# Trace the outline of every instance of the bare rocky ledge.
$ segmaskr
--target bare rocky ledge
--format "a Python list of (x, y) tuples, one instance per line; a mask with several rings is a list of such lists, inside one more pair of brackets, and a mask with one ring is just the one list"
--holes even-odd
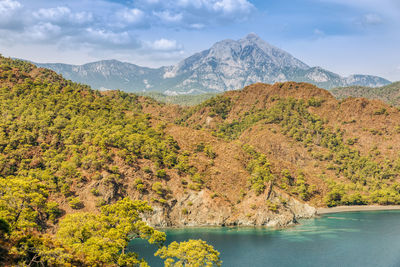
[[(280, 228), (295, 224), (300, 219), (311, 218), (316, 215), (316, 209), (308, 204), (299, 201), (293, 198), (287, 198), (287, 202), (276, 211), (270, 211), (266, 205), (260, 205), (255, 209), (249, 208), (255, 204), (254, 198), (249, 198), (244, 200), (240, 204), (233, 206), (216, 203), (212, 198), (208, 198), (204, 191), (203, 191), (186, 196), (186, 199), (180, 201), (166, 207), (155, 207), (152, 213), (145, 216), (144, 220), (152, 226), (160, 228), (169, 227), (193, 227), (216, 226), (258, 226), (275, 227)], [(277, 192), (273, 192), (269, 197), (269, 201), (273, 203), (279, 201), (283, 194)], [(189, 200), (192, 203), (189, 210), (186, 204)], [(264, 199), (261, 203), (266, 203)], [(187, 212), (182, 212), (182, 210), (187, 210)]]
[[(250, 214), (243, 211), (236, 211), (228, 206), (216, 206), (205, 203), (197, 203), (197, 207), (189, 213), (185, 215), (178, 215), (182, 205), (178, 205), (173, 209), (168, 209), (156, 207), (152, 213), (147, 215), (145, 219), (150, 225), (160, 228), (170, 227), (177, 228), (190, 227), (225, 226), (262, 226), (276, 228), (281, 228), (296, 224), (299, 219), (305, 219), (312, 218), (318, 215), (347, 212), (400, 210), (400, 205), (395, 205), (381, 206), (377, 205), (349, 206), (341, 206), (329, 208), (315, 208), (305, 203), (303, 203), (291, 197), (286, 204), (285, 207), (276, 212), (269, 211), (268, 208), (263, 209), (259, 209)], [(188, 197), (195, 201), (201, 199), (202, 194), (201, 192), (195, 196)], [(275, 192), (271, 199), (279, 197), (278, 193)]]

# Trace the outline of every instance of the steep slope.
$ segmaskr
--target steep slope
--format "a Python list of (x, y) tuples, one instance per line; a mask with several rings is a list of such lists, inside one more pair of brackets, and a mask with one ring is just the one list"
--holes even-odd
[[(50, 70), (37, 68), (32, 64), (0, 57), (0, 226), (9, 225), (11, 233), (8, 242), (15, 244), (14, 257), (27, 260), (35, 248), (48, 241), (55, 250), (45, 251), (49, 255), (59, 255), (60, 240), (54, 240), (52, 234), (57, 230), (59, 221), (67, 215), (82, 211), (95, 213), (125, 197), (148, 201), (154, 209), (144, 215), (145, 221), (155, 226), (248, 225), (283, 226), (294, 223), (300, 218), (313, 217), (316, 207), (324, 206), (372, 204), (400, 204), (400, 111), (379, 101), (361, 98), (338, 101), (327, 91), (310, 84), (290, 82), (271, 85), (256, 83), (238, 91), (230, 91), (212, 98), (194, 107), (185, 107), (161, 104), (151, 99), (117, 91), (99, 92), (67, 80)], [(0, 246), (4, 243), (1, 231)], [(88, 213), (79, 216), (93, 216)]]
[(52, 69), (63, 76), (76, 82), (88, 84), (97, 89), (119, 89), (130, 92), (156, 91), (171, 95), (184, 94), (197, 94), (207, 92), (220, 92), (238, 89), (250, 84), (258, 82), (269, 83), (288, 81), (308, 82), (323, 88), (329, 89), (340, 86), (356, 85), (377, 87), (389, 84), (388, 80), (376, 76), (360, 75), (355, 75), (345, 78), (318, 67), (311, 67), (284, 51), (267, 43), (254, 34), (250, 34), (239, 40), (224, 40), (216, 43), (211, 48), (195, 54), (185, 59), (173, 66), (163, 67), (156, 69), (145, 68), (132, 64), (120, 62), (115, 60), (95, 62), (79, 66), (60, 64), (37, 64), (38, 66)]
[[(207, 225), (285, 225), (295, 222), (297, 218), (312, 216), (314, 209), (281, 191), (270, 188), (268, 194), (270, 201), (278, 202), (284, 198), (286, 204), (272, 209), (265, 204), (265, 196), (246, 190), (249, 174), (245, 162), (250, 162), (261, 155), (243, 150), (242, 144), (232, 144), (209, 133), (175, 125), (171, 123), (182, 111), (180, 107), (163, 105), (150, 99), (115, 91), (101, 93), (84, 86), (67, 81), (50, 70), (38, 69), (28, 63), (1, 58), (0, 71), (1, 82), (0, 99), (0, 195), (8, 195), (10, 185), (25, 181), (41, 186), (44, 203), (52, 203), (54, 215), (41, 206), (35, 216), (22, 219), (40, 222), (42, 231), (50, 231), (60, 215), (72, 213), (77, 210), (94, 211), (125, 196), (149, 201), (156, 212), (147, 216), (147, 221), (158, 226)], [(22, 217), (14, 216), (18, 208), (9, 206), (8, 201), (0, 202), (1, 217), (9, 218), (10, 226), (19, 227)]]
[[(257, 84), (249, 86), (239, 91), (232, 91), (204, 103), (187, 111), (180, 121), (183, 125), (206, 130), (216, 136), (232, 142), (252, 145), (259, 152), (265, 154), (274, 172), (274, 186), (297, 196), (314, 205), (326, 205), (330, 206), (374, 203), (383, 204), (400, 204), (399, 183), (400, 159), (398, 154), (400, 138), (400, 111), (379, 101), (369, 101), (365, 99), (349, 99), (339, 102), (327, 91), (305, 83), (278, 83), (273, 85)], [(259, 183), (254, 181), (252, 189), (257, 190)]]
[(286, 52), (270, 45), (262, 40), (254, 34), (250, 34), (244, 38), (237, 41), (229, 40), (224, 40), (213, 45), (210, 49), (194, 55), (184, 60), (177, 65), (171, 68), (171, 70), (165, 73), (164, 77), (168, 79), (185, 77), (185, 81), (170, 90), (184, 90), (199, 89), (204, 91), (212, 89), (218, 91), (226, 91), (241, 88), (245, 85), (261, 81), (264, 82), (274, 82), (280, 80), (287, 80), (292, 74), (298, 70), (307, 70), (309, 67)]
[(383, 101), (391, 105), (400, 106), (400, 82), (396, 82), (389, 85), (384, 86), (375, 88), (360, 86), (354, 86), (335, 88), (331, 91), (333, 95), (339, 99), (350, 97), (363, 97), (371, 99), (378, 99)]

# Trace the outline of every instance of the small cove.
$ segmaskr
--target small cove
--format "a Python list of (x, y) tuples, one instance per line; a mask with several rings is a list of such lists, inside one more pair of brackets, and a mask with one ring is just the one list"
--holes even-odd
[[(254, 267), (263, 266), (294, 266), (298, 267), (321, 266), (342, 266), (361, 267), (378, 266), (383, 267), (400, 266), (400, 211), (370, 211), (366, 212), (353, 212), (325, 214), (313, 219), (303, 220), (297, 225), (286, 229), (276, 230), (265, 228), (245, 228), (237, 227), (233, 228), (227, 227), (173, 229), (167, 229), (167, 244), (173, 241), (182, 241), (190, 239), (203, 239), (220, 251), (224, 266), (250, 266)], [(155, 252), (155, 248), (145, 243), (135, 241), (130, 244), (130, 248), (146, 259), (151, 266), (163, 266), (162, 261), (152, 256)]]

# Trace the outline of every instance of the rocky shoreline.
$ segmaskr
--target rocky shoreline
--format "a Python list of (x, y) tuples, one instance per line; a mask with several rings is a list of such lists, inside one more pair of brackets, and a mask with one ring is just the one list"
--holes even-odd
[[(157, 228), (184, 227), (236, 226), (260, 226), (280, 228), (296, 224), (299, 219), (305, 219), (314, 217), (318, 212), (314, 207), (290, 197), (286, 201), (285, 205), (276, 210), (272, 210), (266, 205), (259, 205), (255, 208), (256, 203), (255, 199), (249, 198), (236, 206), (223, 205), (224, 203), (217, 205), (213, 199), (206, 196), (204, 192), (199, 192), (198, 194), (194, 194), (168, 208), (157, 206), (152, 213), (144, 217), (144, 220), (150, 225)], [(273, 192), (268, 200), (272, 203), (282, 198), (282, 194), (278, 192)], [(185, 205), (185, 201), (191, 203), (190, 209)]]
[[(400, 206), (391, 205), (387, 206), (370, 205), (368, 206), (341, 206), (329, 208), (316, 208), (292, 198), (288, 200), (284, 209), (274, 212), (264, 209), (258, 210), (250, 216), (244, 212), (236, 212), (231, 207), (217, 206), (213, 206), (201, 205), (184, 216), (177, 216), (180, 205), (174, 209), (167, 210), (159, 207), (154, 209), (153, 213), (149, 214), (145, 217), (145, 221), (155, 228), (173, 228), (196, 227), (231, 227), (235, 226), (248, 227), (255, 227), (259, 226), (275, 228), (282, 228), (296, 224), (299, 219), (308, 219), (313, 218), (319, 215), (346, 212), (379, 211), (396, 210), (400, 210)], [(275, 197), (279, 197), (277, 194)]]

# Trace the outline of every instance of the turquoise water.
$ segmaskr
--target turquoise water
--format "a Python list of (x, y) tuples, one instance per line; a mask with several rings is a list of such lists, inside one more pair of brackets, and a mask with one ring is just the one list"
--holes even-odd
[[(220, 251), (224, 266), (234, 267), (239, 266), (249, 266), (253, 267), (264, 266), (277, 267), (281, 266), (300, 267), (326, 266), (355, 267), (391, 267), (400, 266), (400, 211), (378, 211), (374, 212), (359, 212), (328, 214), (315, 219), (304, 220), (298, 225), (284, 230), (271, 230), (256, 228), (205, 228), (170, 230), (166, 231), (167, 235), (167, 242), (188, 240), (201, 238), (211, 244)], [(149, 244), (131, 242), (131, 248), (147, 260), (151, 266), (163, 266), (162, 261), (152, 256), (155, 250)]]

